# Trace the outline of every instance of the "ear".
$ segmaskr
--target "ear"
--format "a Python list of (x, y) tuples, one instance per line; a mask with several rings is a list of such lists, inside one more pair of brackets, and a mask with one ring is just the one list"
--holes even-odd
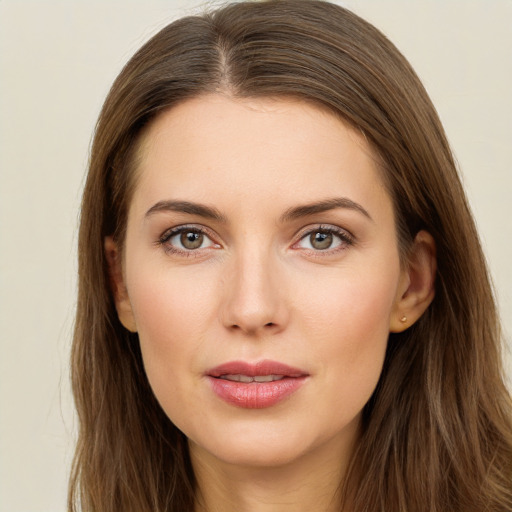
[(104, 239), (104, 249), (108, 267), (109, 277), (111, 290), (113, 294), (116, 308), (118, 315), (120, 321), (125, 328), (131, 332), (137, 332), (137, 330), (132, 308), (124, 281), (121, 258), (121, 253), (113, 237), (109, 236)]
[(433, 238), (427, 231), (418, 232), (413, 243), (406, 266), (402, 272), (395, 304), (390, 321), (390, 332), (402, 332), (416, 322), (422, 315), (431, 303), (435, 294), (434, 282), (437, 268), (436, 257), (436, 246)]

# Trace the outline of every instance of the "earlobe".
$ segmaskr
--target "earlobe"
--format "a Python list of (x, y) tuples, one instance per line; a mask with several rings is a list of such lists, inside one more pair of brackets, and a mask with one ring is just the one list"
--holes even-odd
[(131, 332), (137, 332), (137, 329), (131, 304), (125, 284), (123, 274), (119, 248), (114, 240), (112, 236), (106, 236), (104, 242), (104, 248), (105, 256), (107, 261), (110, 285), (119, 319), (123, 326)]
[(403, 272), (394, 308), (390, 321), (390, 332), (402, 332), (416, 322), (422, 315), (431, 303), (435, 294), (435, 277), (437, 268), (436, 255), (436, 246), (433, 237), (426, 231), (421, 230), (416, 236), (406, 266)]

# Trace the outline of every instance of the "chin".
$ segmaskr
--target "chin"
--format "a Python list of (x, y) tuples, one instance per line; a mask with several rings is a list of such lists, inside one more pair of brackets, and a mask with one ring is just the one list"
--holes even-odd
[[(299, 459), (304, 455), (303, 451), (293, 447), (280, 445), (275, 447), (273, 444), (261, 445), (253, 445), (234, 443), (230, 446), (226, 447), (216, 447), (212, 449), (206, 448), (209, 454), (219, 461), (225, 464), (242, 468), (251, 468), (255, 469), (262, 468), (268, 469), (282, 467), (291, 464)], [(199, 450), (204, 450), (205, 448), (199, 448)]]
[(358, 422), (350, 425), (343, 433), (326, 431), (322, 433), (314, 433), (310, 425), (302, 423), (301, 428), (297, 429), (297, 425), (276, 425), (271, 422), (265, 425), (238, 425), (210, 432), (207, 440), (203, 435), (196, 441), (188, 439), (192, 458), (211, 457), (226, 464), (247, 468), (278, 468), (319, 456), (324, 457), (339, 453), (340, 457), (344, 456), (346, 448), (353, 445), (358, 432), (357, 428)]
[[(309, 443), (305, 443), (304, 435), (298, 432), (294, 432), (272, 424), (264, 425), (260, 423), (256, 425), (238, 424), (228, 427), (213, 429), (201, 432), (199, 436), (190, 435), (189, 442), (192, 456), (201, 454), (201, 456), (209, 454), (216, 459), (232, 465), (263, 467), (268, 467), (284, 465), (300, 457)], [(207, 440), (205, 434), (209, 435)]]

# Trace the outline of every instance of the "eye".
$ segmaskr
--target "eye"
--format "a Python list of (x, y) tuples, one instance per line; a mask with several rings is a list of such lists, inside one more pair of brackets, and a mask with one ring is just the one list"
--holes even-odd
[(181, 248), (192, 250), (201, 248), (206, 241), (206, 244), (209, 240), (203, 233), (192, 231), (182, 231), (182, 232), (170, 238), (169, 242), (174, 245), (181, 244)]
[(341, 249), (350, 245), (353, 243), (353, 237), (348, 233), (340, 228), (330, 227), (321, 227), (306, 232), (295, 246), (302, 249), (318, 251), (324, 251)]
[(194, 251), (211, 247), (218, 247), (206, 233), (202, 228), (182, 226), (180, 227), (174, 228), (165, 232), (159, 240), (159, 243), (165, 247), (165, 249), (171, 252), (181, 252), (181, 253)]

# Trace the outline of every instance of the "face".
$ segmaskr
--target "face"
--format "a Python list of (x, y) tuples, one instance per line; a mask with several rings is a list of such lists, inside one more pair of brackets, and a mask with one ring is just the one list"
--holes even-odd
[(323, 450), (339, 454), (349, 451), (357, 436), (361, 411), (379, 380), (391, 323), (396, 322), (401, 298), (409, 281), (400, 266), (392, 203), (365, 139), (328, 112), (297, 100), (236, 99), (213, 94), (189, 100), (162, 114), (149, 129), (143, 141), (135, 191), (130, 207), (117, 304), (122, 323), (139, 334), (146, 372), (155, 394), (167, 416), (189, 437), (192, 457), (206, 456), (233, 464), (267, 466), (287, 463)]

